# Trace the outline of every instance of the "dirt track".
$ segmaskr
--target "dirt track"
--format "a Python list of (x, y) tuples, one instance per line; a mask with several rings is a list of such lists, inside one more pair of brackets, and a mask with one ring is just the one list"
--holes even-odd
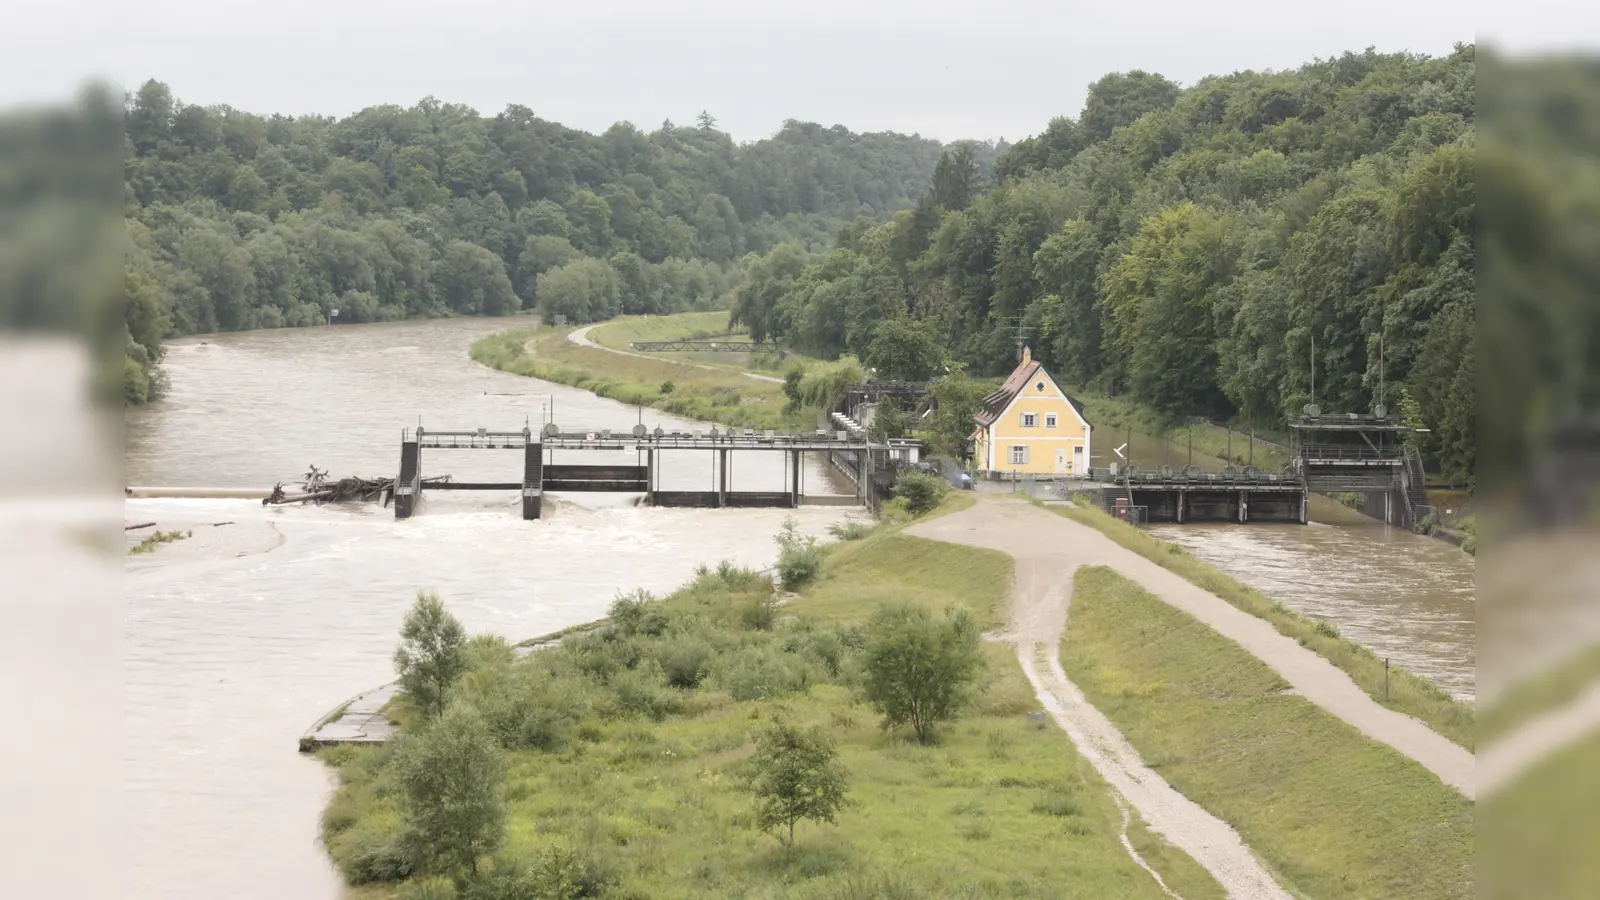
[(1063, 558), (1064, 542), (1037, 529), (1057, 522), (1078, 528), (1083, 527), (1019, 502), (984, 498), (971, 509), (910, 527), (906, 532), (916, 536), (1001, 550), (1016, 558), (1016, 572), (1009, 629), (1003, 638), (1016, 645), (1019, 661), (1040, 700), (1083, 755), (1155, 832), (1187, 853), (1214, 876), (1232, 899), (1289, 898), (1231, 827), (1178, 792), (1146, 765), (1112, 722), (1089, 703), (1059, 665), (1059, 647), (1071, 598), (1073, 570), (1087, 561)]

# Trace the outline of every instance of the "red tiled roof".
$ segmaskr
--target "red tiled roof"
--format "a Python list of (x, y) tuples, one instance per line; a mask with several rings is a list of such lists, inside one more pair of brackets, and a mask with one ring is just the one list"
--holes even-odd
[[(1033, 379), (1034, 375), (1042, 371), (1042, 366), (1039, 362), (1031, 360), (1019, 365), (1008, 377), (999, 389), (984, 398), (982, 408), (974, 417), (979, 426), (979, 430), (986, 429), (994, 423), (1011, 403), (1026, 387)], [(1067, 395), (1066, 398), (1080, 416), (1086, 418), (1081, 402)]]

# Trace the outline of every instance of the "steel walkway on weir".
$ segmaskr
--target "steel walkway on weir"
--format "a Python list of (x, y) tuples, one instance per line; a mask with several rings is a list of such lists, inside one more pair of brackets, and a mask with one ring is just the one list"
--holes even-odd
[[(874, 442), (854, 423), (841, 419), (842, 429), (802, 432), (712, 428), (692, 431), (648, 429), (641, 424), (624, 433), (607, 430), (564, 432), (552, 423), (537, 432), (527, 426), (520, 431), (404, 429), (400, 469), (395, 491), (396, 519), (413, 516), (422, 492), (421, 450), (521, 450), (525, 458), (522, 483), (451, 483), (449, 490), (493, 490), (521, 488), (523, 519), (540, 519), (545, 490), (643, 493), (652, 505), (715, 507), (797, 507), (804, 504), (801, 474), (803, 453), (826, 452), (837, 466), (845, 459), (857, 486), (856, 503), (871, 506), (876, 500), (874, 473), (898, 461), (915, 463), (921, 445), (913, 441)], [(709, 451), (714, 453), (715, 489), (706, 491), (658, 491), (658, 453), (669, 450)], [(733, 491), (729, 482), (729, 460), (733, 451), (760, 451), (790, 454), (782, 491)], [(543, 461), (546, 450), (632, 451), (646, 455), (646, 465), (553, 465)]]

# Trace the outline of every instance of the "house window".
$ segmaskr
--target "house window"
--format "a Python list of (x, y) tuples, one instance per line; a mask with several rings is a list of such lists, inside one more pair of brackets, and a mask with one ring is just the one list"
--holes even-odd
[(1037, 427), (1037, 414), (1033, 413), (1024, 413), (1022, 416), (1022, 426), (1028, 428)]
[(1058, 418), (1056, 414), (1052, 413), (1050, 414), (1046, 414), (1045, 421), (1045, 427), (1048, 428), (1053, 429), (1058, 427)]
[(1046, 384), (1042, 381), (1036, 382), (1036, 390), (1040, 392), (1044, 392), (1046, 388)]
[(1028, 449), (1026, 445), (1013, 445), (1011, 448), (1011, 463), (1014, 465), (1023, 465), (1027, 463)]

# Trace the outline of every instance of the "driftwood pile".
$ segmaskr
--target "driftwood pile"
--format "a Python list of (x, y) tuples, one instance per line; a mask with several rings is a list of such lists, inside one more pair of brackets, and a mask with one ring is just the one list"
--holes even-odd
[[(371, 501), (383, 500), (387, 504), (392, 497), (395, 478), (374, 478), (347, 477), (337, 480), (329, 480), (327, 471), (312, 466), (309, 472), (301, 478), (298, 488), (288, 492), (282, 483), (275, 485), (271, 495), (261, 501), (264, 506), (312, 502), (320, 504), (326, 502)], [(422, 480), (423, 485), (443, 483), (449, 480), (449, 476), (434, 476)]]

